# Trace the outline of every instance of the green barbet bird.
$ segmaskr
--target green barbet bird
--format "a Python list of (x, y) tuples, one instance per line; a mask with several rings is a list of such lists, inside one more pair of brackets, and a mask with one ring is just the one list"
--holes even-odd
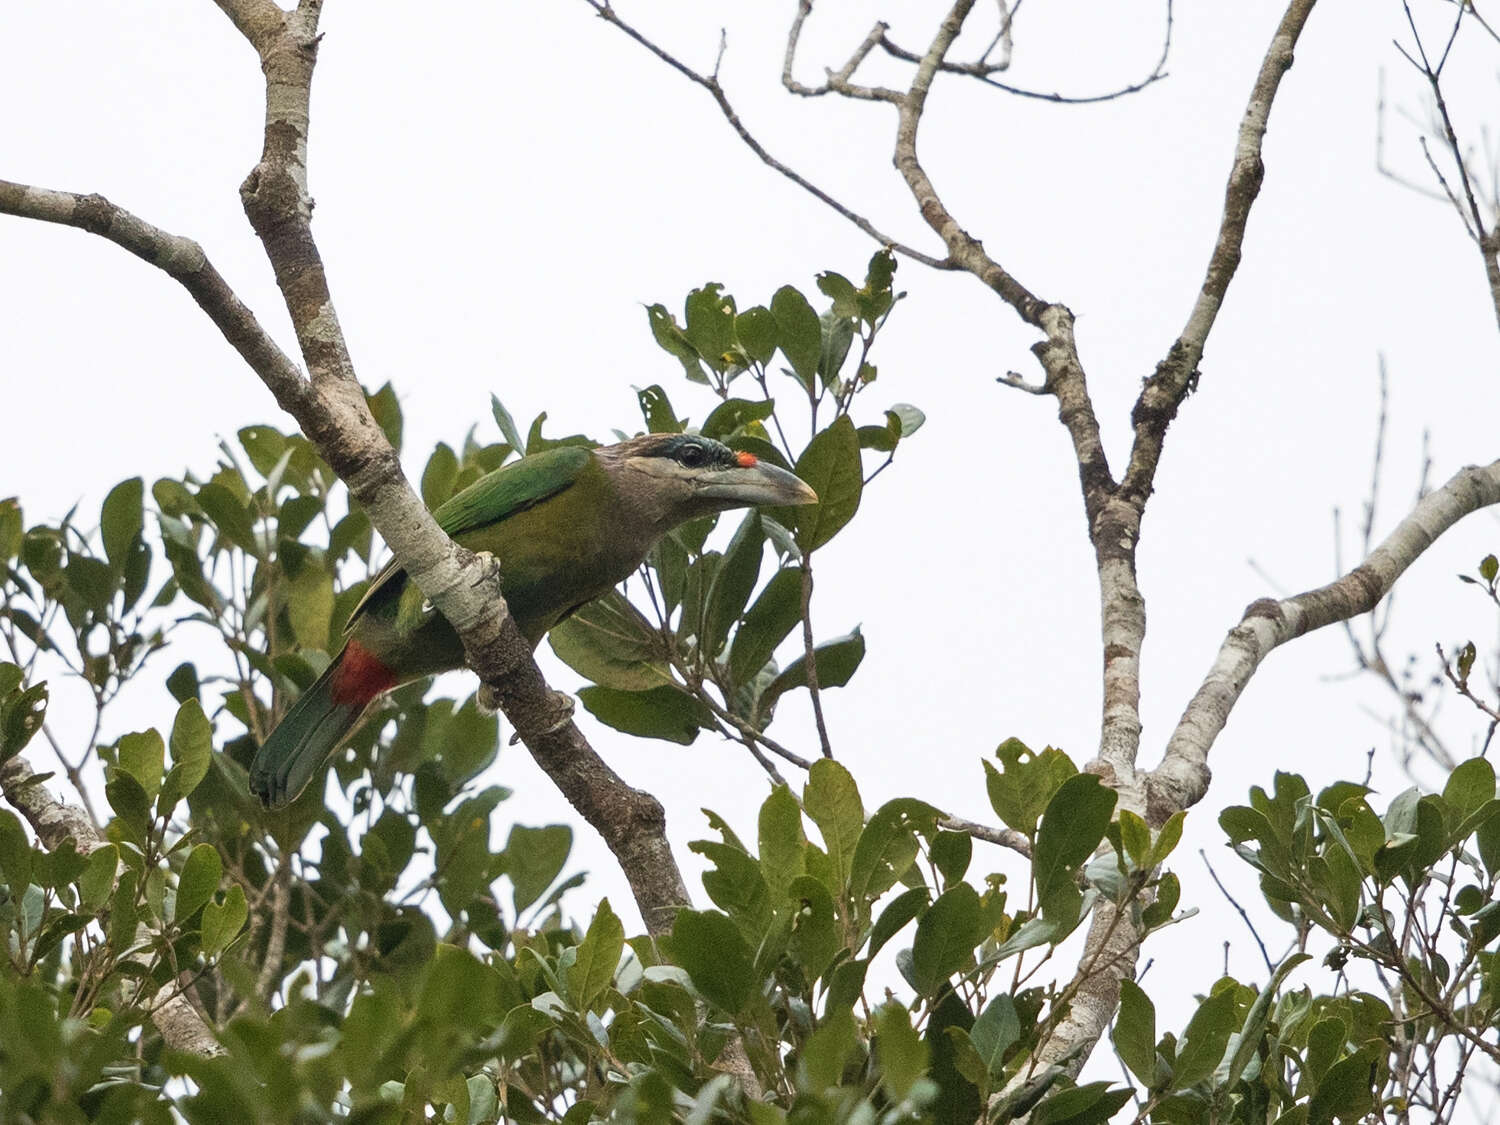
[[(490, 473), (436, 509), (438, 526), (465, 548), (494, 555), (501, 569), (503, 595), (518, 627), (534, 648), (552, 627), (629, 576), (664, 535), (688, 520), (733, 508), (761, 505), (797, 505), (817, 502), (816, 493), (794, 474), (708, 438), (684, 434), (653, 434), (598, 449), (558, 448), (528, 457)], [(344, 647), (314, 683), (299, 698), (257, 752), (250, 768), (250, 789), (270, 808), (286, 806), (317, 776), (373, 699), (395, 686), (465, 665), (460, 637), (394, 561), (379, 574), (349, 619)]]

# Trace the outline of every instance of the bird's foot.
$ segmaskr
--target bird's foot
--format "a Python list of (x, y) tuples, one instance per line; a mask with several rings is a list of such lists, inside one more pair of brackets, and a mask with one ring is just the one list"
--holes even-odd
[(499, 565), (498, 561), (493, 553), (481, 550), (474, 553), (482, 569), (479, 577), (473, 582), (473, 586), (479, 586), (493, 577), (499, 579)]

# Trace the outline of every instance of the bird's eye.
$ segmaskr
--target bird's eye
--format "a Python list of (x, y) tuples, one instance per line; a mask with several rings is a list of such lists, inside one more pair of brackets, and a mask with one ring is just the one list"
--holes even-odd
[(678, 456), (678, 460), (684, 467), (695, 468), (703, 465), (706, 457), (706, 452), (701, 445), (692, 444), (683, 447)]

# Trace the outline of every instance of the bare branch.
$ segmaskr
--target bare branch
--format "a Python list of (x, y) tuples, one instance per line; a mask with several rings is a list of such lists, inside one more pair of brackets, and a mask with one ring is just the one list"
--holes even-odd
[(190, 239), (165, 232), (97, 194), (83, 195), (0, 180), (0, 213), (73, 227), (105, 238), (180, 282), (229, 342), (272, 391), (285, 410), (293, 412), (311, 400), (311, 390), (295, 363), (280, 349), (207, 258), (201, 246)]
[(743, 142), (761, 161), (845, 218), (876, 241), (917, 262), (939, 270), (954, 270), (960, 267), (948, 259), (927, 254), (888, 236), (865, 217), (857, 213), (771, 155), (742, 122), (716, 77), (699, 73), (649, 39), (619, 16), (607, 0), (584, 0), (598, 15), (689, 80), (709, 92), (730, 126)]
[[(70, 837), (80, 854), (89, 854), (107, 843), (89, 817), (79, 808), (58, 800), (49, 794), (25, 760), (18, 756), (0, 766), (0, 793), (28, 822), (44, 847), (53, 852)], [(180, 989), (174, 988), (147, 1006), (148, 1014), (169, 1047), (202, 1056), (216, 1056), (226, 1052), (213, 1032)]]
[(1261, 149), (1271, 110), (1283, 77), (1293, 63), (1293, 51), (1316, 0), (1291, 0), (1271, 41), (1254, 84), (1239, 131), (1234, 160), (1229, 176), (1220, 226), (1201, 289), (1183, 331), (1144, 386), (1131, 415), (1136, 437), (1121, 490), (1133, 503), (1142, 504), (1151, 491), (1166, 431), (1181, 403), (1194, 386), (1206, 342), (1239, 263), (1248, 217), (1262, 185), (1264, 170)]
[(1248, 607), (1240, 624), (1229, 632), (1215, 661), (1170, 738), (1162, 762), (1146, 779), (1153, 816), (1191, 807), (1205, 795), (1210, 778), (1207, 756), (1250, 678), (1272, 649), (1309, 631), (1368, 612), (1387, 594), (1398, 577), (1444, 532), (1466, 514), (1500, 502), (1500, 460), (1486, 466), (1463, 468), (1440, 488), (1426, 495), (1362, 564), (1326, 586), (1283, 600), (1262, 599)]
[[(1008, 48), (1000, 62), (992, 63), (986, 61), (997, 43), (1008, 43), (1014, 11), (1003, 15), (1001, 30), (992, 44), (976, 62), (964, 63), (943, 61), (938, 68), (944, 72), (973, 78), (987, 85), (1016, 96), (1059, 104), (1076, 105), (1094, 104), (1116, 100), (1139, 92), (1168, 76), (1166, 65), (1170, 54), (1173, 29), (1173, 0), (1167, 0), (1164, 33), (1161, 53), (1149, 74), (1142, 79), (1111, 91), (1095, 95), (1067, 95), (1057, 92), (1045, 92), (1018, 87), (996, 80), (992, 75), (1009, 69), (1010, 61)], [(914, 63), (921, 62), (921, 56), (900, 47), (882, 33), (878, 44), (891, 57)]]
[(973, 838), (1012, 850), (1029, 859), (1032, 855), (1032, 850), (1029, 840), (1022, 834), (1010, 829), (999, 829), (983, 825), (957, 817), (945, 816), (939, 820), (939, 826), (945, 829), (966, 834)]

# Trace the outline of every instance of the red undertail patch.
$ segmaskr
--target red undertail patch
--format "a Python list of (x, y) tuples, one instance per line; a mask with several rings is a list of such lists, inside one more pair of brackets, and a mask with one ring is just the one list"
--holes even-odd
[(362, 705), (396, 684), (395, 672), (364, 647), (351, 639), (342, 655), (340, 668), (333, 677), (331, 691), (334, 702), (340, 705), (357, 704)]

